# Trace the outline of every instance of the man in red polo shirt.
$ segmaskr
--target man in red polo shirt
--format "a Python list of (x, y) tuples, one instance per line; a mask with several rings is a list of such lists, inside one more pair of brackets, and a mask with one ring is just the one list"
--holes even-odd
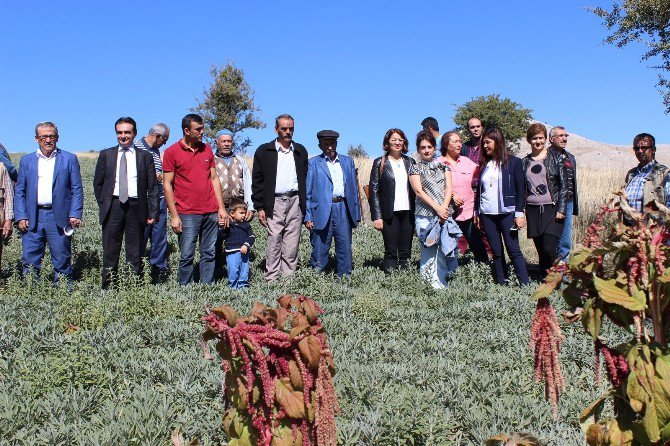
[(203, 118), (196, 114), (187, 114), (182, 120), (183, 138), (165, 151), (163, 163), (165, 200), (171, 216), (171, 227), (178, 236), (180, 251), (178, 278), (179, 284), (184, 285), (194, 282), (193, 266), (196, 243), (200, 236), (200, 283), (214, 283), (215, 253), (215, 244), (219, 225), (226, 227), (228, 223), (228, 216), (224, 206), (220, 183), (216, 174), (213, 151), (209, 145), (202, 142), (204, 123)]

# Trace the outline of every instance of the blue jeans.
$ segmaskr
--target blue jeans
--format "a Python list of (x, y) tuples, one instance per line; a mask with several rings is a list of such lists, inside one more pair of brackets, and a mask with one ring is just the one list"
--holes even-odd
[(247, 254), (243, 254), (239, 251), (231, 252), (226, 253), (226, 261), (228, 273), (228, 286), (235, 289), (244, 288), (249, 286), (249, 251)]
[(200, 263), (199, 267), (200, 275), (200, 283), (210, 284), (214, 283), (215, 251), (215, 244), (217, 236), (218, 226), (218, 214), (216, 212), (205, 214), (179, 214), (182, 224), (182, 232), (178, 237), (180, 252), (178, 279), (179, 285), (185, 285), (194, 282), (194, 259), (197, 240), (200, 238)]
[(521, 285), (527, 285), (529, 281), (526, 262), (521, 251), (519, 243), (518, 230), (511, 231), (515, 221), (514, 212), (503, 214), (480, 214), (480, 219), (486, 236), (493, 254), (493, 262), (492, 262), (494, 277), (497, 283), (502, 285), (506, 283), (505, 273), (504, 272), (506, 268), (502, 245), (503, 239), (509, 257), (513, 265), (517, 277)]
[(22, 235), (22, 271), (24, 276), (29, 273), (32, 268), (36, 276), (39, 277), (46, 246), (48, 243), (52, 262), (54, 269), (54, 283), (58, 282), (60, 276), (64, 276), (68, 281), (71, 280), (72, 271), (71, 258), (71, 238), (65, 235), (62, 228), (58, 227), (55, 221), (53, 210), (39, 209), (37, 216), (37, 223), (33, 229), (28, 231)]
[(329, 259), (329, 253), (333, 237), (335, 238), (335, 256), (337, 263), (337, 268), (338, 276), (350, 275), (352, 270), (352, 227), (346, 207), (346, 203), (343, 201), (337, 203), (333, 203), (331, 207), (331, 212), (329, 221), (323, 229), (313, 229), (310, 234), (310, 238), (312, 247), (311, 262), (312, 267), (321, 272), (327, 267)]
[[(448, 257), (443, 254), (438, 243), (432, 246), (427, 247), (420, 243), (420, 275), (429, 282), (434, 289), (442, 289), (447, 287), (449, 279), (455, 272), (458, 266), (458, 256)], [(415, 218), (417, 237), (422, 229), (426, 228), (435, 217), (417, 216)]]
[(566, 203), (566, 212), (564, 226), (563, 231), (559, 240), (558, 245), (557, 252), (557, 256), (558, 260), (567, 261), (569, 256), (569, 253), (572, 247), (572, 235), (573, 213), (573, 209), (574, 203), (571, 201)]
[[(165, 198), (160, 198), (160, 212), (158, 221), (151, 225), (146, 226), (144, 234), (144, 257), (149, 257), (149, 261), (151, 266), (156, 269), (162, 271), (168, 269), (167, 256), (167, 240), (166, 205)], [(150, 250), (147, 252), (146, 245), (151, 240)]]

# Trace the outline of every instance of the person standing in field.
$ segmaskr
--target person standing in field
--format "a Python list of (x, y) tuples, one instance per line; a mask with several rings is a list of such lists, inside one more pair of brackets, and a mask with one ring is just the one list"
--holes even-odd
[(503, 249), (503, 240), (520, 285), (527, 285), (529, 281), (526, 262), (519, 244), (519, 229), (524, 227), (526, 223), (524, 212), (526, 200), (524, 178), (521, 159), (508, 153), (502, 131), (497, 128), (490, 128), (483, 133), (482, 144), (482, 164), (480, 168), (480, 179), (475, 202), (475, 222), (484, 232), (489, 242), (493, 257), (493, 270), (495, 282), (502, 285), (508, 283), (505, 274), (505, 263)]
[(545, 125), (538, 123), (533, 123), (527, 130), (526, 140), (530, 144), (531, 152), (521, 160), (526, 184), (526, 206), (527, 236), (533, 240), (538, 256), (542, 277), (546, 275), (547, 270), (555, 263), (558, 252), (557, 247), (564, 228), (567, 198), (569, 193), (568, 186), (572, 179), (567, 167), (561, 162), (560, 157), (550, 153), (546, 146), (547, 131)]
[(565, 201), (565, 212), (561, 212), (559, 208), (559, 213), (564, 215), (564, 221), (563, 230), (558, 243), (557, 252), (557, 258), (561, 261), (567, 261), (572, 245), (572, 238), (573, 216), (578, 215), (578, 198), (576, 161), (574, 156), (566, 150), (567, 142), (569, 136), (565, 127), (559, 126), (555, 126), (549, 132), (550, 148), (549, 146), (548, 155), (553, 163), (559, 164), (561, 171), (565, 173), (558, 179), (561, 181), (560, 188), (566, 190)]
[(146, 226), (154, 224), (159, 217), (159, 203), (156, 173), (152, 156), (146, 151), (137, 149), (133, 143), (137, 133), (136, 121), (130, 117), (121, 117), (115, 123), (115, 129), (118, 145), (101, 151), (97, 162), (93, 181), (95, 197), (99, 207), (99, 220), (102, 227), (103, 256), (102, 279), (102, 288), (107, 289), (119, 278), (114, 277), (118, 269), (121, 247), (125, 236), (126, 261), (130, 264), (136, 275), (142, 275), (142, 254), (144, 250), (144, 233)]
[[(157, 279), (161, 279), (166, 277), (168, 271), (167, 250), (167, 224), (166, 219), (167, 215), (163, 184), (163, 172), (160, 148), (167, 143), (170, 133), (169, 127), (161, 122), (153, 125), (149, 131), (148, 135), (135, 142), (135, 147), (140, 150), (144, 150), (151, 154), (153, 158), (156, 173), (159, 202), (159, 218), (154, 224), (146, 226), (144, 234), (144, 244), (143, 242), (145, 256), (148, 255), (150, 264), (152, 269), (152, 276)], [(150, 250), (147, 252), (146, 246), (149, 241), (151, 242)]]
[(272, 281), (291, 276), (296, 272), (301, 229), (306, 207), (306, 179), (308, 167), (308, 154), (304, 146), (293, 141), (294, 118), (287, 114), (282, 114), (275, 119), (276, 140), (260, 145), (255, 152), (252, 171), (252, 199), (260, 223), (267, 228), (268, 235), (266, 255), (266, 265), (265, 280)]
[(410, 261), (414, 222), (415, 194), (409, 182), (409, 173), (413, 160), (405, 155), (408, 151), (408, 141), (403, 131), (394, 127), (388, 130), (383, 139), (383, 145), (384, 155), (374, 160), (371, 170), (369, 185), (370, 195), (369, 200), (371, 217), (373, 221), (374, 228), (382, 232), (384, 243), (384, 258), (381, 269), (388, 275), (396, 268), (407, 269)]
[[(628, 200), (628, 204), (638, 212), (644, 212), (645, 206), (654, 200), (666, 206), (670, 206), (670, 177), (668, 167), (657, 162), (655, 158), (656, 149), (654, 137), (648, 133), (640, 133), (633, 139), (633, 150), (639, 164), (628, 171), (625, 180), (625, 189)], [(628, 217), (623, 218), (628, 224), (632, 223)]]
[[(484, 128), (480, 119), (476, 117), (472, 117), (467, 122), (467, 129), (470, 139), (462, 145), (461, 154), (479, 165), (480, 161), (480, 156), (482, 144), (482, 135)], [(476, 183), (473, 187), (477, 187)]]
[(224, 206), (220, 183), (215, 168), (214, 155), (210, 146), (202, 141), (204, 130), (204, 120), (198, 114), (187, 114), (182, 120), (183, 137), (165, 151), (163, 165), (164, 174), (163, 178), (166, 203), (171, 216), (171, 227), (178, 236), (180, 252), (178, 279), (179, 285), (186, 285), (194, 282), (194, 257), (197, 242), (200, 238), (200, 283), (209, 284), (214, 283), (215, 258), (215, 247), (219, 226), (227, 227), (228, 215)]
[(441, 140), (441, 135), (439, 132), (439, 125), (437, 119), (431, 116), (425, 118), (425, 119), (421, 121), (421, 125), (424, 131), (427, 131), (431, 133), (437, 142)]
[(452, 201), (455, 209), (453, 217), (460, 228), (467, 243), (474, 256), (475, 261), (487, 263), (489, 259), (480, 231), (473, 222), (475, 193), (472, 187), (473, 178), (478, 177), (478, 165), (467, 157), (461, 155), (462, 142), (458, 132), (451, 131), (442, 135), (441, 148), (442, 156), (437, 160), (446, 164), (451, 170), (453, 193)]
[(22, 235), (22, 273), (24, 277), (32, 270), (38, 277), (41, 270), (45, 249), (48, 243), (54, 271), (54, 284), (62, 277), (69, 283), (72, 279), (71, 250), (71, 237), (73, 229), (80, 227), (83, 211), (83, 189), (79, 163), (75, 155), (57, 147), (59, 136), (57, 126), (51, 122), (39, 122), (35, 128), (35, 140), (39, 147), (35, 154), (28, 154), (21, 158), (14, 199), (14, 212), (18, 228)]
[(309, 230), (312, 247), (311, 266), (321, 272), (327, 267), (332, 239), (335, 238), (335, 254), (338, 276), (350, 275), (352, 270), (352, 230), (361, 220), (358, 185), (355, 165), (351, 157), (337, 153), (337, 141), (340, 133), (330, 130), (322, 130), (316, 134), (322, 154), (309, 159), (306, 183), (306, 204), (305, 227)]
[[(248, 223), (253, 219), (254, 211), (253, 203), (251, 199), (251, 176), (248, 165), (245, 159), (241, 156), (234, 154), (233, 146), (234, 146), (233, 134), (230, 130), (222, 129), (217, 132), (215, 138), (217, 149), (214, 155), (216, 173), (221, 184), (222, 194), (224, 205), (228, 211), (232, 199), (242, 199), (246, 204), (246, 213), (245, 218)], [(220, 275), (223, 268), (225, 254), (223, 248), (223, 229), (219, 228), (216, 245), (215, 247), (216, 265), (215, 269), (216, 275)]]
[(225, 242), (226, 259), (228, 274), (228, 283), (229, 287), (234, 289), (245, 288), (249, 286), (249, 280), (250, 264), (249, 260), (250, 252), (255, 240), (255, 236), (252, 228), (246, 217), (248, 209), (246, 204), (241, 198), (232, 198), (228, 204), (229, 214), (230, 218), (228, 227), (222, 230), (222, 237)]

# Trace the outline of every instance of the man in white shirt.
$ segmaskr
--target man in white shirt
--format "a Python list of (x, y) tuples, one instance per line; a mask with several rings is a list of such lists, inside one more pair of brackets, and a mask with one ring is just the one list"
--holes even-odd
[(26, 155), (21, 159), (14, 200), (15, 219), (22, 234), (22, 264), (24, 277), (31, 269), (36, 275), (40, 273), (46, 246), (48, 243), (54, 271), (54, 284), (63, 276), (69, 281), (72, 275), (71, 256), (71, 240), (72, 232), (81, 225), (83, 209), (83, 190), (79, 164), (75, 155), (56, 147), (59, 137), (56, 125), (51, 122), (40, 122), (35, 129), (35, 139), (39, 147), (35, 153)]
[(99, 219), (102, 226), (103, 251), (102, 288), (107, 289), (111, 284), (118, 267), (121, 246), (125, 234), (126, 260), (137, 275), (141, 274), (142, 263), (141, 256), (144, 249), (144, 231), (146, 226), (153, 224), (159, 217), (159, 203), (156, 173), (152, 154), (147, 151), (138, 149), (134, 146), (134, 139), (137, 134), (135, 121), (129, 117), (123, 117), (116, 120), (115, 127), (118, 145), (101, 151), (96, 167), (94, 179), (94, 191), (100, 210)]
[(261, 224), (267, 228), (268, 234), (265, 277), (267, 281), (273, 281), (280, 278), (293, 275), (297, 266), (300, 233), (306, 206), (306, 180), (308, 157), (305, 147), (293, 141), (294, 120), (290, 115), (284, 114), (276, 118), (275, 127), (278, 137), (273, 141), (260, 145), (255, 152), (252, 173), (252, 200)]

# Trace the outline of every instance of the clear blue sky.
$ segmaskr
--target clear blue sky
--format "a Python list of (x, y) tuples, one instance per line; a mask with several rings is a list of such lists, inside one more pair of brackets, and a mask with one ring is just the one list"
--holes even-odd
[(605, 0), (498, 1), (392, 1), (284, 2), (240, 1), (156, 2), (142, 1), (4, 1), (0, 21), (0, 141), (12, 152), (34, 151), (33, 126), (40, 120), (56, 121), (61, 134), (60, 147), (75, 151), (104, 148), (116, 144), (113, 122), (126, 114), (137, 120), (141, 137), (154, 122), (164, 121), (172, 128), (171, 144), (181, 136), (180, 121), (210, 81), (209, 66), (232, 60), (244, 71), (268, 128), (248, 132), (253, 147), (273, 138), (273, 118), (287, 112), (296, 118), (295, 139), (316, 153), (316, 132), (327, 127), (339, 131), (341, 152), (350, 144), (363, 144), (369, 155), (379, 154), (383, 133), (392, 126), (404, 129), (411, 140), (424, 116), (436, 116), (443, 131), (451, 128), (455, 106), (477, 96), (498, 93), (532, 109), (536, 119), (566, 126), (570, 131), (608, 143), (629, 144), (636, 133), (648, 130), (662, 143), (670, 143), (670, 128), (655, 86), (658, 73), (639, 61), (642, 47), (619, 49), (601, 43), (606, 34), (600, 19), (584, 9), (588, 5), (609, 5)]

